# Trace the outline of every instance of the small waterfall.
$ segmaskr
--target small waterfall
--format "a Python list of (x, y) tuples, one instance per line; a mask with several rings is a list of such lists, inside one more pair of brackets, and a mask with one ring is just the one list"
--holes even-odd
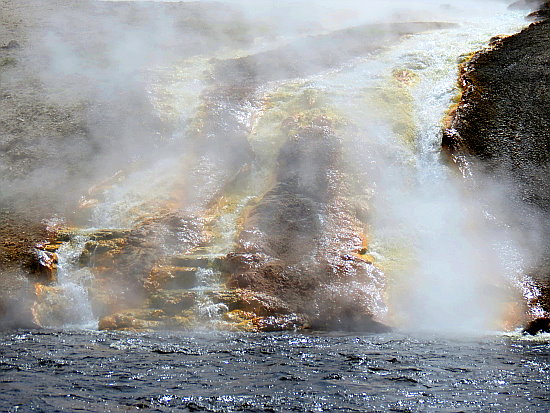
[[(372, 206), (370, 225), (374, 240), (371, 253), (379, 258), (390, 279), (388, 295), (391, 317), (387, 321), (392, 324), (409, 328), (483, 330), (500, 328), (509, 316), (509, 306), (523, 298), (526, 303), (531, 303), (538, 293), (526, 274), (528, 263), (517, 258), (529, 255), (522, 244), (521, 231), (505, 222), (508, 217), (505, 213), (492, 220), (486, 218), (506, 206), (506, 191), (493, 182), (465, 180), (441, 161), (440, 144), (443, 118), (457, 92), (458, 58), (483, 48), (494, 34), (514, 33), (524, 25), (523, 13), (507, 10), (503, 3), (490, 12), (482, 7), (480, 15), (458, 16), (458, 27), (414, 35), (377, 57), (371, 57), (349, 69), (316, 77), (313, 81), (315, 87), (330, 96), (333, 106), (346, 115), (354, 126), (346, 137), (349, 159), (364, 183), (363, 195)], [(540, 313), (540, 308), (532, 308), (534, 314)], [(490, 186), (492, 191), (483, 191)]]
[(65, 322), (65, 326), (89, 328), (95, 328), (97, 325), (97, 320), (94, 316), (88, 294), (88, 288), (93, 276), (88, 268), (80, 268), (78, 261), (86, 243), (89, 238), (83, 235), (76, 235), (68, 242), (63, 244), (57, 252), (59, 261), (58, 266), (58, 285), (62, 292), (61, 297), (67, 308), (67, 318)]
[(214, 303), (208, 294), (208, 292), (215, 291), (220, 289), (221, 281), (222, 277), (220, 271), (213, 268), (199, 268), (196, 273), (197, 281), (197, 285), (194, 289), (197, 294), (196, 300), (197, 314), (200, 319), (207, 323), (219, 320), (221, 314), (228, 311), (228, 307), (222, 303)]
[[(362, 136), (353, 143), (365, 149), (353, 155), (355, 164), (364, 165), (366, 180), (372, 181), (373, 201), (372, 229), (388, 268), (397, 260), (400, 264), (389, 271), (392, 281), (389, 293), (393, 324), (416, 329), (480, 330), (502, 328), (508, 304), (517, 300), (521, 292), (528, 301), (536, 292), (525, 274), (526, 267), (508, 269), (503, 254), (503, 242), (516, 255), (523, 255), (518, 229), (506, 225), (506, 214), (493, 221), (486, 219), (487, 213), (492, 213), (491, 203), (502, 204), (506, 195), (480, 194), (480, 184), (465, 181), (440, 161), (440, 124), (456, 93), (457, 57), (479, 49), (496, 33), (513, 33), (523, 25), (521, 14), (503, 10), (500, 15), (463, 22), (460, 27), (413, 36), (375, 61), (361, 65), (341, 79), (350, 91), (355, 84), (360, 91), (353, 102), (359, 109), (349, 108), (350, 112), (358, 112), (356, 122), (362, 126)], [(362, 89), (354, 77), (363, 79)]]
[[(498, 183), (478, 174), (473, 178), (464, 179), (441, 162), (439, 150), (441, 121), (456, 92), (456, 58), (484, 46), (474, 43), (482, 39), (486, 42), (493, 34), (515, 33), (524, 24), (521, 14), (504, 10), (498, 15), (471, 21), (469, 30), (453, 30), (448, 33), (434, 33), (430, 40), (418, 39), (430, 48), (431, 65), (424, 70), (419, 70), (419, 81), (412, 91), (414, 102), (415, 122), (418, 132), (415, 150), (415, 191), (405, 211), (398, 204), (405, 199), (401, 194), (392, 194), (393, 209), (405, 220), (400, 223), (406, 228), (415, 228), (414, 242), (417, 255), (416, 268), (410, 269), (399, 277), (409, 289), (397, 293), (395, 305), (402, 313), (406, 311), (406, 324), (427, 327), (473, 330), (498, 329), (514, 320), (522, 310), (510, 308), (523, 297), (526, 304), (530, 304), (537, 293), (525, 272), (529, 269), (525, 258), (530, 254), (523, 244), (521, 229), (508, 222), (511, 213), (507, 190)], [(421, 42), (410, 42), (408, 52), (420, 46)]]
[(58, 260), (57, 283), (53, 286), (43, 290), (35, 310), (36, 316), (40, 321), (41, 325), (51, 327), (76, 328), (97, 328), (97, 319), (93, 313), (88, 293), (88, 289), (93, 278), (89, 268), (80, 268), (79, 258), (89, 237), (82, 235), (76, 235), (66, 242), (57, 250)]

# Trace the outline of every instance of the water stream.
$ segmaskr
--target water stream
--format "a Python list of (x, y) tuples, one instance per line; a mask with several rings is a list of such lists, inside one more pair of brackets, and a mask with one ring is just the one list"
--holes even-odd
[[(269, 188), (279, 149), (286, 137), (278, 131), (278, 124), (295, 109), (302, 97), (312, 93), (348, 125), (338, 133), (344, 144), (349, 174), (365, 184), (346, 197), (361, 198), (371, 211), (368, 224), (372, 240), (369, 252), (384, 270), (388, 279), (375, 294), (386, 301), (380, 308), (379, 318), (394, 326), (439, 329), (450, 326), (454, 329), (481, 330), (502, 328), (513, 309), (508, 308), (522, 299), (530, 302), (539, 294), (526, 275), (519, 229), (506, 226), (506, 216), (497, 216), (490, 203), (502, 200), (478, 197), (476, 183), (468, 182), (442, 162), (439, 147), (442, 120), (457, 92), (456, 84), (458, 59), (483, 47), (494, 34), (514, 33), (524, 25), (523, 12), (507, 10), (504, 3), (496, 2), (490, 7), (476, 6), (464, 14), (465, 5), (450, 15), (443, 6), (430, 12), (456, 22), (457, 26), (409, 36), (379, 54), (357, 59), (341, 67), (308, 78), (272, 83), (262, 89), (262, 105), (241, 109), (239, 121), (249, 129), (249, 141), (257, 157), (240, 186), (225, 193), (217, 208), (212, 209), (208, 200), (223, 187), (223, 171), (208, 163), (191, 166), (183, 154), (166, 156), (142, 169), (124, 171), (104, 187), (96, 190), (99, 201), (93, 210), (90, 226), (97, 228), (128, 228), (166, 205), (181, 205), (196, 214), (212, 214), (209, 226), (214, 236), (200, 252), (205, 258), (225, 255), (233, 250), (243, 215)], [(184, 132), (199, 109), (207, 78), (205, 68), (212, 64), (203, 56), (149, 72), (152, 102), (161, 115), (181, 124), (182, 138), (174, 137), (184, 148), (187, 143)], [(83, 326), (93, 320), (86, 294), (86, 279), (75, 263), (84, 243), (77, 238), (61, 247), (59, 284)], [(197, 269), (197, 292), (223, 288), (219, 270), (209, 267)], [(203, 295), (200, 313), (210, 314), (215, 306)], [(378, 4), (375, 9), (381, 14), (395, 12), (396, 5), (386, 8)], [(250, 52), (262, 49), (257, 41)], [(541, 315), (541, 308), (532, 308), (533, 314)], [(266, 43), (265, 48), (272, 48), (274, 43)], [(234, 51), (239, 57), (244, 51)]]
[(43, 327), (88, 328), (97, 328), (97, 317), (93, 312), (88, 292), (89, 287), (93, 279), (93, 275), (88, 268), (81, 268), (79, 260), (85, 245), (89, 238), (84, 235), (78, 235), (63, 243), (57, 251), (58, 260), (57, 281), (53, 291), (45, 290), (35, 305), (35, 314)]
[[(361, 168), (372, 195), (373, 212), (371, 222), (381, 260), (391, 263), (397, 250), (401, 267), (388, 271), (392, 281), (389, 294), (391, 324), (407, 327), (435, 329), (497, 329), (503, 327), (510, 303), (519, 299), (510, 284), (521, 284), (526, 300), (537, 292), (523, 274), (526, 268), (508, 268), (513, 258), (504, 258), (506, 249), (521, 256), (529, 253), (521, 250), (521, 228), (508, 228), (505, 215), (489, 220), (485, 216), (492, 213), (492, 204), (504, 200), (484, 198), (473, 182), (465, 181), (442, 161), (439, 148), (443, 118), (458, 91), (456, 87), (458, 58), (481, 48), (494, 33), (515, 33), (523, 23), (520, 14), (502, 9), (497, 13), (466, 18), (456, 27), (413, 36), (377, 58), (359, 64), (335, 77), (319, 79), (319, 87), (334, 91), (335, 106), (361, 127), (360, 136), (351, 141), (353, 162)], [(496, 289), (502, 292), (486, 294)]]

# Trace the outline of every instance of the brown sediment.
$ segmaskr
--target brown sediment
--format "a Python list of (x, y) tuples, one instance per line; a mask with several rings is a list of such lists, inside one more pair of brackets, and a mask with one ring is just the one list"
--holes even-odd
[[(550, 21), (544, 19), (511, 36), (494, 38), (490, 48), (478, 52), (461, 66), (459, 83), (462, 93), (458, 105), (453, 108), (446, 122), (442, 142), (443, 149), (458, 163), (465, 157), (475, 163), (476, 173), (488, 174), (511, 187), (517, 195), (509, 200), (518, 211), (522, 209), (525, 221), (529, 224), (529, 218), (539, 220), (538, 230), (543, 234), (540, 244), (547, 244), (550, 237), (550, 228), (547, 224), (550, 214), (550, 114), (547, 109), (550, 103), (550, 52), (548, 46), (550, 39)], [(531, 268), (531, 274), (542, 291), (542, 297), (538, 300), (545, 310), (550, 312), (550, 250), (546, 246), (543, 257), (535, 268)], [(544, 3), (542, 11), (548, 10), (548, 3)]]

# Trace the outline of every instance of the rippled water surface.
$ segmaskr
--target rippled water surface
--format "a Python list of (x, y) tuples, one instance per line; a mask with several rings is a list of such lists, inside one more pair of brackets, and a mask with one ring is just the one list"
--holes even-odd
[(148, 411), (276, 412), (281, 411), (313, 412), (330, 411), (396, 411), (400, 412), (437, 411), (454, 412), (467, 411), (550, 412), (550, 339), (527, 340), (520, 337), (493, 336), (470, 338), (415, 337), (399, 333), (357, 336), (349, 335), (206, 333), (158, 334), (112, 333), (92, 331), (19, 331), (3, 332), (0, 337), (0, 411), (89, 411), (125, 411), (137, 409)]

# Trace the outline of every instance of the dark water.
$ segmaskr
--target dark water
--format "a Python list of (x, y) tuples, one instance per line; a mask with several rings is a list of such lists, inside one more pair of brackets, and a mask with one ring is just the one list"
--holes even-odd
[(519, 338), (498, 336), (470, 338), (413, 337), (404, 334), (362, 335), (245, 334), (231, 333), (153, 334), (53, 331), (19, 331), (0, 333), (0, 411), (38, 411), (42, 412), (77, 411), (89, 412), (142, 410), (147, 411), (273, 412), (286, 411), (306, 412), (393, 411), (402, 412), (435, 411), (452, 412), (467, 411), (550, 412), (550, 340), (526, 341)]

